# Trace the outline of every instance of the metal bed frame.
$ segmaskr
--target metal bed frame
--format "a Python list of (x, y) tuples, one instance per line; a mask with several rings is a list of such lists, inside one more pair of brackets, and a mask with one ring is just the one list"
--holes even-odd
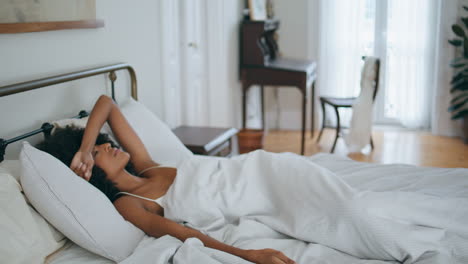
[[(56, 84), (68, 82), (85, 78), (102, 74), (108, 73), (108, 77), (111, 82), (112, 97), (115, 101), (115, 82), (117, 78), (115, 71), (122, 70), (127, 70), (130, 76), (131, 86), (131, 96), (136, 100), (138, 99), (137, 94), (137, 83), (135, 71), (130, 65), (123, 63), (110, 65), (63, 74), (14, 84), (4, 86), (0, 87), (0, 97), (6, 96), (18, 93), (24, 92), (41, 88)], [(4, 160), (5, 151), (7, 146), (12, 143), (43, 132), (45, 137), (49, 136), (53, 128), (53, 125), (49, 123), (43, 123), (40, 128), (10, 139), (6, 139), (0, 138), (0, 163)], [(88, 112), (83, 110), (79, 112), (79, 114), (71, 118), (82, 118), (88, 116)]]

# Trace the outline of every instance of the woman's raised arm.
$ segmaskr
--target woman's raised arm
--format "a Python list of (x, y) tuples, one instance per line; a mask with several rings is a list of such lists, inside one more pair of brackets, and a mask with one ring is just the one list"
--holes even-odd
[(92, 154), (95, 145), (96, 139), (104, 123), (108, 122), (114, 135), (122, 147), (130, 154), (131, 160), (136, 170), (139, 171), (151, 166), (157, 165), (151, 158), (141, 140), (125, 118), (118, 107), (110, 97), (101, 94), (94, 106), (89, 117), (80, 148), (71, 163), (70, 168), (76, 173), (87, 180), (91, 177), (91, 171), (94, 164), (94, 160)]

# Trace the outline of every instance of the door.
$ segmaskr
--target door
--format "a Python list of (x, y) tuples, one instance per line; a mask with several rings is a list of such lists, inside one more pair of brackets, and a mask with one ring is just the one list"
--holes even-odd
[(206, 31), (204, 25), (206, 24), (205, 5), (205, 1), (201, 0), (181, 0), (179, 6), (180, 10), (180, 40), (181, 72), (182, 122), (187, 125), (207, 125), (209, 113), (207, 98), (208, 100), (206, 60)]
[(161, 57), (161, 79), (163, 102), (166, 120), (173, 128), (180, 125), (213, 126), (224, 126), (231, 123), (233, 119), (229, 116), (235, 113), (232, 109), (233, 87), (238, 87), (238, 79), (231, 78), (237, 68), (237, 44), (232, 44), (239, 42), (233, 36), (237, 36), (237, 30), (240, 12), (239, 3), (234, 2), (199, 0), (161, 0), (160, 27)]

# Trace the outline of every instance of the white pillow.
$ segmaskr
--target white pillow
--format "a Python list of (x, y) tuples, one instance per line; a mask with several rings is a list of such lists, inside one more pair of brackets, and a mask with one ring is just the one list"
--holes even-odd
[(144, 236), (143, 232), (127, 221), (120, 215), (107, 197), (92, 185), (76, 175), (62, 162), (50, 155), (35, 148), (24, 142), (20, 157), (22, 168), (21, 183), (26, 195), (38, 212), (61, 232), (77, 244), (90, 251), (102, 256), (118, 262), (130, 255)]
[(4, 172), (2, 173), (7, 173), (12, 176), (19, 182), (20, 175), (21, 169), (21, 165), (19, 161), (20, 160), (5, 160), (0, 163), (0, 171)]
[(153, 160), (161, 164), (169, 166), (177, 166), (187, 159), (194, 155), (190, 150), (186, 148), (169, 127), (147, 108), (142, 104), (131, 98), (122, 104), (121, 111), (141, 139)]
[(21, 188), (18, 182), (5, 169), (0, 166), (0, 206), (1, 210), (0, 219), (0, 254), (2, 263), (35, 263), (44, 262), (46, 256), (52, 253), (64, 245), (66, 241), (63, 236), (56, 236), (58, 233), (32, 208), (27, 204), (21, 192)]
[(65, 239), (66, 239), (64, 235), (57, 230), (38, 214), (31, 206), (31, 204), (27, 198), (24, 194), (20, 182), (21, 169), (21, 165), (20, 160), (5, 160), (0, 163), (0, 175), (4, 174), (15, 179), (19, 189), (31, 212), (36, 221), (37, 224), (41, 230), (42, 233), (51, 233), (54, 240), (49, 242), (44, 240), (44, 242), (48, 243), (54, 247), (55, 243), (63, 244)]

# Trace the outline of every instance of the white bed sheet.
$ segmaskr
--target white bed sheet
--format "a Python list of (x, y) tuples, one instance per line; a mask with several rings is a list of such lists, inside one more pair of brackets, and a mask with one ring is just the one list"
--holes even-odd
[(46, 259), (45, 263), (50, 264), (48, 263), (53, 263), (57, 264), (59, 263), (70, 264), (74, 263), (75, 264), (79, 263), (96, 264), (110, 264), (115, 262), (97, 255), (77, 245), (71, 241), (68, 241), (66, 245), (62, 249), (51, 255)]
[[(344, 157), (328, 154), (318, 154), (309, 158), (318, 164), (327, 168), (343, 178), (349, 185), (362, 190), (385, 191), (395, 190), (419, 192), (444, 197), (453, 197), (468, 198), (468, 169), (454, 169), (419, 167), (401, 164), (382, 165), (376, 164), (356, 162)], [(255, 222), (241, 222), (237, 229), (240, 243), (235, 243), (236, 246), (244, 248), (260, 248), (271, 247), (282, 251), (295, 259), (299, 263), (319, 263), (323, 264), (342, 263), (370, 264), (385, 263), (397, 263), (371, 260), (361, 260), (346, 254), (324, 246), (315, 244), (307, 244), (303, 242), (282, 237), (264, 239), (260, 238), (248, 239), (248, 233), (242, 230), (251, 230)], [(184, 263), (199, 263), (206, 258), (212, 259), (214, 263), (222, 263), (222, 253), (218, 256), (215, 251), (201, 247), (194, 241), (189, 241), (182, 243), (168, 237), (159, 239), (145, 238), (128, 260), (140, 260), (139, 263), (146, 263), (141, 261), (149, 254), (159, 259), (152, 258), (148, 263), (167, 263), (168, 257), (175, 252), (190, 252), (184, 256), (190, 255), (196, 258)], [(72, 244), (51, 257), (48, 262), (52, 264), (63, 263), (112, 263), (111, 261), (95, 255), (83, 249), (76, 245)], [(274, 231), (268, 229), (264, 226), (257, 226), (263, 228), (262, 232), (269, 233)], [(237, 263), (246, 263), (242, 261)]]

